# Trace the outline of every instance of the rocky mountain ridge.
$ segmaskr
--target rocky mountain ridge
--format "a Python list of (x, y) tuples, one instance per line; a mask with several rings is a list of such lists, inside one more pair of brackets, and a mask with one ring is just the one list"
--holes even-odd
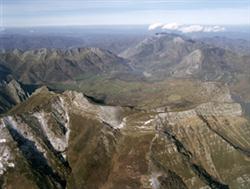
[[(17, 49), (12, 51), (1, 51), (0, 56), (0, 74), (1, 78), (0, 109), (1, 113), (0, 122), (0, 188), (21, 188), (98, 189), (207, 189), (248, 189), (250, 185), (250, 120), (241, 98), (247, 99), (248, 87), (247, 83), (250, 71), (248, 55), (241, 56), (237, 53), (174, 34), (160, 33), (148, 38), (121, 54), (126, 60), (106, 50), (97, 48), (43, 49), (23, 51)], [(45, 85), (29, 95), (27, 88), (21, 83)]]
[(60, 82), (73, 81), (79, 78), (97, 74), (102, 74), (123, 71), (127, 71), (132, 69), (127, 65), (125, 60), (117, 56), (109, 51), (97, 48), (72, 48), (64, 50), (62, 49), (52, 49), (42, 48), (42, 49), (23, 51), (17, 49), (0, 54), (1, 66), (8, 68), (13, 76), (19, 81), (23, 83), (29, 84), (44, 83), (46, 84), (56, 82)]
[[(227, 89), (222, 90), (212, 99), (188, 110), (170, 111), (166, 108), (143, 111), (129, 108), (100, 105), (89, 101), (83, 94), (71, 91), (67, 91), (62, 94), (51, 92), (44, 88), (40, 88), (29, 99), (12, 109), (9, 114), (1, 118), (1, 176), (0, 182), (3, 187), (16, 187), (18, 183), (22, 183), (23, 188), (27, 187), (32, 188), (112, 188), (151, 188), (155, 189), (170, 188), (249, 188), (250, 171), (249, 160), (250, 145), (249, 136), (249, 121), (243, 116), (241, 106), (233, 101)], [(17, 178), (18, 173), (22, 173), (22, 177)], [(235, 166), (233, 171), (231, 165)]]

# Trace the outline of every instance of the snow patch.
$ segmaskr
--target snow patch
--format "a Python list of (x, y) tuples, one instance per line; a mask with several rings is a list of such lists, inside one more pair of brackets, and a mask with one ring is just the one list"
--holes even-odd
[(4, 118), (4, 121), (6, 125), (7, 125), (18, 132), (19, 134), (28, 139), (32, 141), (34, 141), (36, 147), (40, 152), (44, 153), (45, 151), (41, 144), (37, 141), (37, 137), (33, 135), (33, 133), (31, 129), (26, 123), (22, 122), (20, 118), (16, 117), (14, 120), (14, 117), (10, 116), (8, 116)]
[(146, 77), (151, 77), (152, 75), (152, 74), (147, 72), (143, 72), (143, 75)]
[(152, 122), (153, 121), (155, 120), (153, 119), (151, 119), (147, 121), (143, 124), (146, 125)]
[(160, 185), (160, 182), (158, 181), (158, 177), (162, 175), (159, 173), (152, 173), (150, 181), (150, 185), (152, 186), (152, 189), (158, 189)]
[(0, 143), (6, 143), (6, 139), (0, 139)]
[(67, 130), (66, 134), (61, 136), (60, 135), (53, 132), (47, 122), (48, 116), (43, 112), (37, 112), (39, 113), (34, 113), (33, 116), (36, 117), (41, 126), (42, 129), (47, 136), (50, 142), (54, 148), (55, 149), (60, 152), (61, 152), (65, 151), (68, 145), (68, 136), (69, 131)]
[(8, 167), (14, 168), (15, 166), (15, 164), (13, 163), (8, 163), (8, 165), (7, 163)]
[(4, 174), (8, 168), (9, 167), (13, 168), (14, 167), (14, 163), (11, 161), (13, 161), (13, 157), (11, 156), (11, 152), (8, 146), (6, 145), (1, 145), (0, 148), (0, 175)]
[(121, 122), (121, 123), (116, 127), (120, 129), (126, 126), (127, 118), (125, 118), (127, 117), (123, 118)]
[(185, 42), (181, 37), (176, 37), (173, 39), (174, 43), (179, 44), (181, 44)]
[(100, 106), (98, 107), (99, 111), (97, 111), (97, 112), (99, 119), (103, 120), (103, 121), (108, 123), (109, 124), (113, 127), (115, 128), (119, 128), (121, 125), (119, 118), (119, 109), (117, 107), (107, 106)]

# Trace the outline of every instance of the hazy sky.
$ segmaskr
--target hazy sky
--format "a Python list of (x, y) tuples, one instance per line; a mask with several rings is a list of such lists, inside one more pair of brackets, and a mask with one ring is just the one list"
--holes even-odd
[(150, 24), (156, 22), (161, 22), (165, 23), (170, 22), (177, 22), (181, 24), (226, 24), (224, 25), (246, 24), (250, 25), (250, 0), (0, 0), (1, 4), (1, 24), (3, 27), (12, 26), (29, 26), (52, 25), (93, 25), (144, 24)]

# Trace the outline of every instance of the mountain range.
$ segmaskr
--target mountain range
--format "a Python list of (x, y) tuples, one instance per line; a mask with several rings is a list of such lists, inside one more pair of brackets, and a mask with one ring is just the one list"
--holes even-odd
[(0, 188), (17, 188), (94, 189), (223, 189), (248, 189), (250, 185), (250, 116), (249, 111), (250, 95), (250, 55), (245, 48), (239, 50), (236, 43), (235, 48), (227, 48), (229, 42), (192, 39), (186, 36), (166, 33), (158, 33), (135, 43), (131, 43), (127, 49), (117, 55), (111, 51), (96, 47), (46, 48), (28, 50), (6, 49), (0, 53), (0, 158)]
[(109, 51), (96, 48), (73, 48), (65, 50), (57, 49), (48, 49), (44, 48), (42, 49), (33, 50), (27, 51), (22, 51), (18, 49), (4, 53), (0, 54), (1, 66), (9, 70), (12, 75), (19, 81), (31, 84), (42, 83), (65, 82), (74, 80), (81, 76), (94, 74), (109, 73), (121, 71), (127, 71), (131, 68), (127, 65), (125, 60), (117, 56)]

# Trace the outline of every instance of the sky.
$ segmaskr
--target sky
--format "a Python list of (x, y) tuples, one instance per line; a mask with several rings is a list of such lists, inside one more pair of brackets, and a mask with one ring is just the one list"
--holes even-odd
[(173, 22), (183, 24), (221, 25), (250, 25), (250, 0), (0, 0), (0, 11), (1, 18), (0, 23), (1, 27), (11, 27), (16, 26), (20, 27), (29, 26), (50, 26), (85, 25), (140, 25), (151, 24), (157, 22), (166, 23)]

